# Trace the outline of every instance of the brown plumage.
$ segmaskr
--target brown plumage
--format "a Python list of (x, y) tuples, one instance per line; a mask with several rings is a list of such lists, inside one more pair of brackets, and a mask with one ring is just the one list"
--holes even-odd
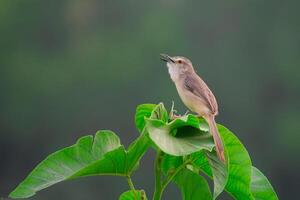
[(167, 62), (168, 71), (176, 87), (180, 97), (185, 105), (192, 111), (203, 117), (207, 122), (209, 126), (211, 134), (212, 134), (216, 148), (217, 155), (221, 161), (225, 162), (224, 150), (221, 138), (220, 138), (219, 134), (215, 120), (215, 117), (218, 113), (218, 105), (215, 97), (209, 88), (206, 84), (197, 74), (194, 69), (190, 60), (184, 57), (171, 57), (165, 54), (161, 54), (161, 59)]

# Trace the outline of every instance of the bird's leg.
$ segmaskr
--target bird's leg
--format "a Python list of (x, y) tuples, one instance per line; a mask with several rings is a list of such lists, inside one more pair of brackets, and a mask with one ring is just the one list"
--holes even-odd
[(171, 110), (169, 114), (171, 120), (173, 120), (181, 117), (181, 115), (177, 115), (174, 113), (177, 113), (177, 110), (174, 109), (174, 101), (172, 101), (172, 105)]
[(181, 117), (181, 115), (177, 115), (174, 113), (177, 113), (177, 110), (172, 109), (172, 111), (170, 113), (170, 119), (173, 120)]
[(173, 120), (181, 117), (181, 115), (177, 115), (174, 113), (178, 113), (176, 112), (178, 111), (173, 109), (170, 114), (170, 119), (172, 119)]
[(174, 119), (174, 116), (177, 116), (174, 114), (174, 110), (172, 110), (169, 114), (169, 118), (172, 119)]
[(170, 119), (173, 119), (174, 113), (174, 112), (178, 112), (174, 109), (174, 101), (172, 101), (172, 105), (171, 110), (169, 114)]
[(169, 112), (170, 119), (174, 120), (175, 119), (179, 118), (183, 116), (186, 116), (189, 112), (189, 110), (186, 111), (184, 115), (178, 115), (174, 114), (177, 113), (177, 110), (174, 109), (174, 101), (172, 101), (172, 105), (170, 113)]
[(181, 114), (177, 115), (173, 113), (177, 113), (177, 111), (176, 110), (172, 110), (176, 112), (172, 112), (170, 116), (171, 119), (173, 120), (181, 117), (184, 116), (188, 115), (189, 111), (187, 110), (184, 115), (179, 115)]

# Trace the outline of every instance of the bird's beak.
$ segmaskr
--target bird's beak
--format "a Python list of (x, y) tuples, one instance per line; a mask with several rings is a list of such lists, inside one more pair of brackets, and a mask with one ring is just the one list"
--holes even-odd
[(160, 54), (161, 58), (160, 56), (160, 59), (166, 62), (170, 62), (175, 63), (174, 59), (166, 54)]

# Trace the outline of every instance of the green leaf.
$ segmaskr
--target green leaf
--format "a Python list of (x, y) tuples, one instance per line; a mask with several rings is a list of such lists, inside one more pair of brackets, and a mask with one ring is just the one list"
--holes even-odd
[(135, 124), (137, 129), (141, 132), (142, 132), (144, 128), (146, 123), (145, 120), (146, 118), (155, 119), (162, 120), (160, 121), (167, 122), (168, 120), (168, 114), (162, 102), (157, 105), (155, 104), (143, 104), (138, 106), (136, 110), (135, 119)]
[(213, 173), (209, 162), (206, 156), (204, 151), (199, 151), (194, 153), (187, 157), (190, 158), (192, 160), (192, 164), (195, 165), (193, 166), (199, 168), (207, 174), (208, 176), (213, 177)]
[(148, 132), (151, 139), (160, 149), (166, 153), (171, 155), (180, 156), (187, 155), (200, 150), (205, 149), (210, 151), (214, 148), (214, 143), (211, 135), (207, 132), (200, 130), (199, 121), (195, 123), (195, 117), (190, 115), (177, 119), (169, 123), (164, 122), (160, 120), (150, 119), (146, 119), (146, 127)]
[(210, 163), (211, 168), (213, 176), (214, 186), (214, 191), (213, 198), (216, 199), (219, 194), (223, 191), (226, 185), (228, 178), (228, 174), (227, 169), (225, 165), (222, 161), (220, 161), (215, 151), (211, 152), (207, 152), (205, 153), (209, 163)]
[(216, 199), (218, 195), (222, 194), (221, 193), (224, 189), (226, 185), (228, 178), (228, 174), (227, 169), (225, 165), (222, 161), (220, 161), (215, 151), (211, 152), (205, 152), (205, 154), (211, 168), (213, 177), (214, 185), (214, 190), (213, 199)]
[(98, 131), (94, 138), (91, 136), (86, 136), (79, 139), (76, 144), (58, 151), (50, 155), (33, 170), (24, 181), (20, 183), (16, 189), (10, 194), (10, 198), (25, 198), (33, 196), (36, 192), (55, 184), (59, 182), (84, 176), (99, 175), (105, 174), (108, 175), (114, 175), (125, 176), (133, 170), (139, 160), (146, 150), (147, 142), (144, 135), (141, 135), (137, 140), (134, 145), (132, 145), (128, 152), (124, 148), (120, 143), (119, 139), (112, 131)]
[(127, 191), (121, 194), (121, 197), (120, 195), (119, 200), (147, 200), (147, 198), (144, 190), (135, 190), (135, 192), (134, 194), (134, 190), (130, 190), (128, 191)]
[[(228, 176), (225, 165), (218, 158), (215, 151), (211, 152), (205, 151), (199, 151), (188, 156), (184, 158), (187, 159), (193, 162), (189, 164), (188, 163), (187, 168), (194, 172), (198, 174), (200, 165), (202, 170), (205, 169), (206, 173), (210, 176), (212, 177), (213, 175), (214, 187), (214, 192), (213, 199), (215, 199), (224, 189), (227, 182), (227, 178)], [(162, 160), (162, 167), (164, 174), (171, 173), (179, 166), (184, 162), (182, 157), (178, 157), (165, 154)]]
[(69, 178), (74, 178), (86, 176), (105, 175), (127, 176), (131, 174), (133, 170), (135, 170), (139, 160), (144, 154), (148, 148), (150, 144), (146, 134), (143, 134), (130, 146), (128, 151), (125, 150), (123, 146), (121, 146), (117, 149), (112, 151), (105, 154), (103, 159), (94, 162), (78, 171), (73, 175)]
[(150, 146), (151, 145), (151, 141), (148, 136), (148, 135), (144, 133), (131, 144), (128, 149), (128, 169), (130, 169), (128, 173), (130, 174), (132, 171), (136, 169), (138, 164), (139, 164), (139, 161), (141, 158), (145, 153)]
[(278, 198), (272, 186), (269, 182), (267, 178), (263, 175), (264, 174), (257, 169), (258, 168), (252, 167), (251, 187), (251, 193), (255, 200), (266, 200), (264, 199), (271, 200), (278, 200)]
[(251, 177), (251, 160), (247, 151), (243, 145), (235, 135), (222, 125), (218, 125), (218, 128), (224, 144), (225, 144), (225, 155), (226, 153), (228, 163), (227, 164), (228, 178), (226, 186), (226, 190), (237, 199), (244, 199), (242, 200), (252, 199), (250, 191), (249, 192)]
[(183, 157), (181, 156), (173, 156), (168, 154), (164, 154), (162, 158), (161, 165), (162, 172), (166, 175), (173, 173), (176, 169), (177, 168), (183, 163)]
[(201, 168), (205, 173), (211, 177), (214, 176), (216, 186), (214, 194), (215, 198), (220, 191), (226, 182), (226, 190), (233, 196), (237, 199), (244, 199), (242, 200), (253, 199), (250, 192), (251, 170), (251, 161), (248, 153), (245, 148), (235, 135), (222, 125), (218, 125), (218, 127), (224, 146), (227, 163), (226, 166), (227, 168), (228, 178), (226, 179), (225, 169), (221, 169), (222, 167), (219, 162), (212, 162), (208, 160), (213, 157), (204, 157), (199, 154), (199, 159), (195, 161), (195, 164)]
[(107, 152), (120, 147), (120, 143), (119, 139), (113, 132), (109, 131), (100, 131), (96, 133), (94, 141), (92, 136), (86, 136), (79, 139), (75, 145), (68, 147), (54, 153), (49, 156), (36, 167), (29, 175), (10, 195), (11, 198), (24, 198), (32, 196), (38, 191), (57, 183), (67, 179), (79, 170), (85, 167), (96, 160), (103, 158), (103, 155)]
[(192, 172), (191, 171), (187, 169), (182, 169), (174, 178), (174, 182), (177, 184), (181, 191), (183, 200), (211, 200), (212, 196), (208, 185), (206, 180), (201, 176)]
[(135, 124), (137, 129), (141, 132), (143, 131), (145, 124), (145, 117), (148, 118), (150, 117), (152, 112), (157, 105), (155, 104), (141, 104), (143, 105), (139, 105), (136, 109), (135, 118)]
[(207, 132), (206, 128), (205, 130), (201, 129), (205, 127), (203, 125), (204, 121), (202, 120), (201, 120), (197, 117), (193, 115), (189, 114), (188, 114), (175, 119), (169, 123), (169, 125), (171, 129), (176, 129), (185, 126), (190, 126), (203, 131)]

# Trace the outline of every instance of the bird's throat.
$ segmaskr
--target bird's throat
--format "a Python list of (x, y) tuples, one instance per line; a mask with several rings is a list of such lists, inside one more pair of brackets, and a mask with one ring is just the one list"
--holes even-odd
[(179, 80), (179, 76), (180, 74), (178, 68), (177, 68), (173, 66), (168, 66), (168, 71), (173, 82), (177, 82)]

